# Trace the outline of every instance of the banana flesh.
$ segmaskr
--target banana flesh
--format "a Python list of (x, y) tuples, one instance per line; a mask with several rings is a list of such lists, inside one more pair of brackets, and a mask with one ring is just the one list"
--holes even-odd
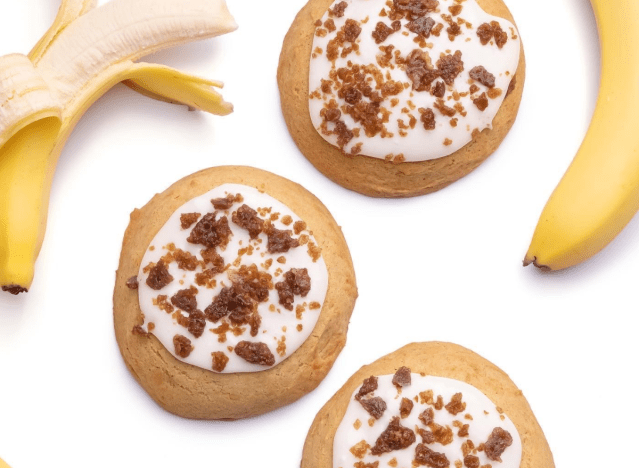
[(524, 261), (524, 266), (532, 264), (545, 270), (560, 270), (580, 263), (598, 253), (619, 234), (639, 209), (639, 2), (635, 0), (591, 0), (599, 30), (602, 60), (600, 89), (595, 111), (586, 136), (576, 156), (543, 210)]
[(13, 54), (0, 58), (0, 288), (13, 294), (28, 291), (33, 279), (35, 262), (40, 251), (46, 227), (49, 195), (55, 167), (63, 147), (79, 119), (93, 103), (115, 84), (123, 82), (144, 95), (220, 115), (228, 115), (233, 109), (215, 88), (222, 88), (222, 83), (189, 75), (162, 65), (133, 62), (141, 57), (167, 47), (231, 32), (238, 28), (223, 0), (114, 0), (96, 9), (94, 0), (63, 0), (54, 24), (27, 56)]

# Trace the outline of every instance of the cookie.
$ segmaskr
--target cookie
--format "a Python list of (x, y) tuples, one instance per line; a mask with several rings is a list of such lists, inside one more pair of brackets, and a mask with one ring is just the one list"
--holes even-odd
[(282, 111), (292, 138), (306, 158), (319, 170), (335, 182), (351, 190), (374, 197), (409, 197), (437, 191), (469, 173), (497, 149), (513, 124), (519, 108), (525, 80), (525, 62), (522, 44), (511, 14), (501, 0), (310, 0), (296, 17), (284, 41), (279, 63), (278, 76)]
[(301, 186), (276, 175), (255, 168), (230, 166), (207, 169), (184, 178), (156, 196), (144, 208), (134, 210), (124, 237), (114, 293), (114, 322), (117, 341), (125, 363), (138, 382), (160, 406), (177, 415), (197, 419), (237, 419), (258, 415), (291, 403), (314, 389), (329, 371), (345, 343), (348, 324), (357, 294), (354, 270), (341, 230), (323, 204)]
[(506, 468), (554, 468), (552, 455), (543, 433), (522, 393), (503, 371), (473, 352), (455, 344), (436, 342), (410, 344), (360, 369), (347, 382), (320, 411), (310, 428), (303, 451), (301, 468), (358, 468), (420, 466), (438, 468), (457, 467), (476, 468), (488, 466)]

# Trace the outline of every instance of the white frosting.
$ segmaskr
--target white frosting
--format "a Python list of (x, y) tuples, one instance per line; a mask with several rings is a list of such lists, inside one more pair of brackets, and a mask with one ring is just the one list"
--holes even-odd
[[(337, 30), (322, 37), (315, 34), (310, 65), (309, 87), (310, 91), (309, 104), (312, 123), (322, 137), (335, 146), (339, 146), (335, 134), (326, 135), (321, 128), (323, 119), (319, 112), (334, 98), (341, 112), (341, 119), (349, 129), (361, 129), (358, 136), (353, 137), (343, 148), (344, 152), (397, 161), (422, 161), (446, 156), (460, 149), (472, 140), (473, 131), (489, 128), (503, 101), (510, 83), (518, 67), (520, 51), (520, 40), (514, 25), (507, 20), (489, 15), (473, 0), (440, 0), (437, 11), (426, 14), (444, 27), (438, 37), (432, 34), (425, 40), (426, 46), (422, 47), (414, 41), (418, 36), (406, 27), (409, 20), (401, 19), (401, 30), (390, 35), (383, 43), (376, 44), (372, 34), (379, 21), (390, 27), (392, 21), (386, 16), (380, 16), (380, 11), (389, 11), (386, 0), (345, 0), (348, 4), (343, 17), (332, 17)], [(375, 65), (387, 79), (409, 84), (398, 96), (388, 96), (380, 106), (390, 112), (389, 122), (385, 124), (387, 135), (366, 136), (362, 125), (345, 112), (346, 101), (338, 97), (336, 87), (332, 86), (331, 92), (325, 94), (321, 88), (322, 80), (330, 80), (331, 71), (349, 66), (349, 62), (361, 65)], [(452, 117), (444, 115), (434, 107), (437, 98), (426, 91), (415, 91), (403, 65), (391, 60), (392, 68), (380, 67), (376, 57), (383, 54), (379, 46), (395, 46), (393, 53), (399, 50), (403, 59), (416, 49), (427, 52), (434, 68), (440, 56), (462, 52), (463, 70), (450, 86), (446, 86), (445, 105), (452, 107), (457, 103), (462, 104), (466, 117), (459, 111)], [(345, 24), (347, 19), (357, 20), (362, 29), (356, 41), (359, 50), (331, 62), (327, 57), (328, 44)], [(488, 90), (488, 87), (470, 79), (469, 73), (475, 66), (482, 66), (495, 77), (495, 88), (502, 91), (499, 97), (488, 98), (488, 107), (482, 112), (472, 101)], [(500, 50), (493, 40), (482, 46), (476, 30), (481, 25), (496, 20), (509, 38)], [(463, 8), (459, 15), (451, 18), (456, 21), (460, 18), (471, 24), (470, 28), (465, 24), (461, 24), (461, 33), (452, 42), (446, 30), (448, 24), (441, 15), (450, 15), (448, 8), (460, 4)], [(435, 130), (426, 130), (421, 120), (420, 108), (433, 110), (436, 122)], [(399, 118), (403, 121), (402, 128), (409, 124), (410, 116), (415, 117), (416, 123), (412, 129), (400, 129)], [(471, 95), (468, 90), (473, 81), (480, 90)], [(321, 19), (323, 24), (329, 17), (328, 10)], [(328, 131), (334, 130), (334, 123), (328, 122)], [(454, 92), (461, 93), (457, 101), (453, 96)], [(393, 106), (391, 102), (395, 97), (400, 102)], [(451, 119), (457, 119), (455, 128), (451, 124)], [(343, 0), (336, 0), (332, 7)], [(315, 31), (325, 28), (322, 24)]]
[[(462, 393), (462, 402), (467, 404), (465, 410), (454, 416), (444, 408), (438, 410), (434, 409), (434, 423), (452, 428), (453, 441), (445, 446), (437, 442), (426, 445), (433, 451), (445, 454), (452, 468), (458, 460), (463, 462), (462, 444), (467, 440), (471, 440), (476, 448), (487, 441), (494, 428), (498, 427), (507, 431), (513, 439), (512, 443), (501, 455), (501, 462), (488, 459), (484, 451), (471, 452), (480, 459), (480, 467), (488, 464), (495, 468), (520, 468), (522, 449), (520, 437), (513, 423), (505, 414), (501, 414), (494, 404), (480, 391), (467, 383), (451, 379), (411, 373), (411, 384), (402, 388), (400, 393), (392, 383), (393, 375), (378, 376), (378, 389), (366, 396), (381, 397), (388, 405), (380, 419), (375, 421), (372, 427), (367, 423), (372, 417), (355, 398), (359, 388), (353, 394), (344, 417), (335, 434), (333, 446), (333, 468), (353, 468), (357, 462), (372, 463), (379, 461), (379, 468), (394, 466), (398, 468), (410, 468), (415, 457), (416, 446), (422, 441), (415, 428), (430, 429), (419, 420), (419, 415), (432, 405), (421, 403), (420, 393), (429, 390), (433, 391), (435, 400), (441, 394), (444, 404), (451, 401), (452, 396), (457, 393)], [(400, 405), (402, 398), (412, 399), (414, 406), (408, 417), (401, 419), (399, 424), (416, 432), (416, 442), (407, 448), (375, 456), (368, 449), (364, 458), (358, 458), (349, 450), (364, 439), (373, 448), (377, 439), (388, 426), (392, 418), (400, 415)], [(459, 430), (452, 422), (457, 421), (469, 425), (467, 438), (456, 436)], [(397, 462), (396, 466), (387, 464), (394, 458)], [(361, 426), (356, 430), (356, 421), (360, 421)], [(472, 420), (465, 417), (468, 413)]]
[[(143, 330), (154, 334), (168, 351), (182, 361), (205, 369), (212, 370), (212, 352), (224, 352), (229, 359), (223, 372), (251, 372), (264, 370), (272, 367), (249, 363), (227, 348), (236, 346), (240, 341), (264, 342), (274, 356), (276, 365), (294, 352), (310, 335), (318, 319), (328, 287), (328, 272), (322, 257), (314, 261), (309, 251), (309, 245), (317, 243), (308, 228), (296, 235), (292, 232), (293, 239), (308, 235), (309, 243), (292, 249), (285, 253), (268, 253), (267, 248), (267, 235), (263, 232), (254, 240), (250, 239), (248, 231), (232, 222), (232, 213), (244, 204), (260, 212), (258, 208), (272, 208), (268, 213), (260, 213), (260, 218), (267, 219), (277, 212), (279, 218), (271, 223), (279, 230), (293, 230), (294, 223), (302, 220), (284, 204), (268, 195), (248, 186), (233, 184), (225, 184), (187, 202), (174, 213), (153, 239), (142, 260), (138, 277), (139, 302), (144, 318)], [(277, 289), (270, 289), (268, 301), (257, 304), (262, 323), (256, 337), (250, 336), (250, 326), (243, 325), (244, 333), (238, 337), (231, 332), (226, 333), (226, 342), (219, 342), (218, 335), (211, 331), (229, 319), (224, 318), (215, 323), (207, 320), (203, 335), (197, 338), (175, 320), (174, 313), (166, 313), (153, 303), (159, 295), (168, 295), (168, 303), (174, 294), (193, 285), (197, 288), (197, 309), (204, 311), (225, 286), (231, 286), (228, 271), (237, 271), (242, 264), (248, 266), (256, 264), (259, 271), (271, 273), (273, 284), (284, 280), (283, 275), (292, 268), (306, 268), (311, 279), (311, 289), (305, 297), (294, 295), (293, 312), (280, 305)], [(201, 260), (200, 251), (207, 247), (190, 243), (186, 240), (196, 223), (186, 229), (181, 228), (180, 214), (197, 212), (203, 215), (215, 211), (211, 199), (223, 198), (228, 194), (241, 194), (243, 201), (234, 203), (230, 210), (218, 211), (217, 219), (226, 215), (232, 235), (226, 249), (216, 248), (217, 252), (223, 257), (225, 266), (231, 264), (227, 270), (215, 276), (216, 285), (213, 289), (195, 284), (195, 275), (203, 271), (200, 265), (193, 271), (180, 270), (176, 262), (169, 263), (168, 270), (175, 280), (160, 290), (151, 289), (146, 283), (148, 275), (144, 270), (149, 264), (156, 263), (170, 251), (166, 248), (171, 242), (177, 248), (190, 253)], [(189, 338), (194, 348), (188, 357), (183, 358), (176, 355), (173, 341), (175, 334)], [(239, 250), (253, 245), (253, 252), (245, 252), (237, 264)], [(277, 350), (284, 336), (285, 350), (280, 356)], [(293, 219), (288, 226), (281, 222), (288, 215)], [(287, 260), (283, 265), (276, 260), (283, 256)], [(297, 307), (304, 308), (303, 314), (296, 313)], [(273, 262), (269, 269), (265, 267), (269, 259)], [(155, 324), (149, 331), (149, 322)]]

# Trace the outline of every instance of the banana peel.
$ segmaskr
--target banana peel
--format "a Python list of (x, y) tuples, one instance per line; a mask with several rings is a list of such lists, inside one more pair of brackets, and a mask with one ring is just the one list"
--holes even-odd
[(96, 100), (117, 83), (123, 82), (145, 96), (218, 115), (227, 115), (233, 111), (232, 105), (224, 100), (218, 90), (222, 83), (190, 75), (162, 65), (135, 62), (139, 58), (164, 48), (231, 32), (238, 27), (223, 0), (115, 0), (95, 9), (96, 0), (63, 0), (58, 14), (52, 26), (27, 56), (16, 54), (0, 57), (0, 287), (13, 295), (28, 291), (33, 281), (35, 263), (41, 248), (46, 228), (50, 189), (57, 162), (68, 137), (83, 114)]

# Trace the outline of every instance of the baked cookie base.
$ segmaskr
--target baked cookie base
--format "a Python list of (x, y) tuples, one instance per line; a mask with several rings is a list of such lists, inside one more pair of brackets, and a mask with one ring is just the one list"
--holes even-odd
[[(133, 211), (129, 225), (125, 232), (114, 292), (114, 326), (119, 349), (130, 372), (154, 400), (167, 411), (186, 418), (232, 420), (259, 415), (291, 403), (313, 390), (327, 374), (345, 344), (348, 325), (357, 295), (355, 276), (349, 251), (341, 231), (329, 212), (319, 200), (300, 185), (270, 173), (249, 167), (228, 166), (207, 169), (188, 176), (157, 195), (145, 207)], [(273, 368), (253, 373), (219, 374), (181, 362), (168, 352), (153, 335), (146, 337), (133, 334), (131, 329), (142, 323), (137, 290), (131, 290), (125, 285), (128, 279), (137, 275), (142, 257), (155, 235), (174, 211), (187, 201), (225, 183), (244, 184), (264, 191), (284, 203), (309, 225), (321, 249), (329, 274), (328, 291), (317, 323), (310, 337), (288, 358)]]
[[(311, 53), (316, 21), (320, 19), (334, 0), (310, 0), (296, 17), (284, 40), (277, 74), (282, 111), (291, 136), (302, 153), (316, 168), (330, 179), (348, 189), (373, 197), (399, 198), (416, 196), (434, 192), (443, 188), (471, 172), (498, 148), (516, 119), (525, 83), (525, 60), (522, 42), (520, 59), (517, 71), (515, 88), (504, 101), (493, 122), (493, 128), (484, 130), (470, 143), (454, 153), (442, 158), (420, 162), (394, 163), (375, 158), (359, 155), (346, 155), (321, 137), (311, 122), (309, 108), (309, 73)], [(500, 0), (477, 0), (479, 5), (489, 14), (504, 18), (515, 24), (514, 20), (505, 4)]]
[(400, 366), (408, 366), (412, 372), (455, 379), (466, 382), (480, 390), (497, 406), (501, 407), (517, 428), (522, 442), (522, 460), (519, 468), (555, 468), (553, 457), (542, 430), (523, 394), (504, 372), (493, 364), (475, 353), (458, 345), (440, 342), (411, 343), (410, 344), (360, 369), (347, 382), (326, 404), (317, 415), (309, 431), (304, 447), (301, 468), (333, 468), (333, 440), (338, 427), (345, 413), (353, 393), (365, 379), (373, 375), (394, 374)]

